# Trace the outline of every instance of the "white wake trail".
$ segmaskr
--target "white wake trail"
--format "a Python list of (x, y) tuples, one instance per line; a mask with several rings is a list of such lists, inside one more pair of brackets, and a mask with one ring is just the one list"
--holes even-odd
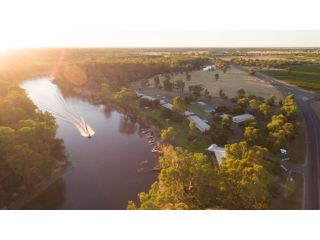
[(75, 111), (71, 105), (66, 102), (60, 91), (57, 86), (52, 83), (53, 77), (44, 77), (38, 79), (24, 82), (20, 87), (24, 88), (31, 99), (40, 109), (46, 111), (50, 113), (55, 117), (62, 120), (72, 124), (75, 126), (83, 137), (92, 137), (95, 133), (91, 126)]

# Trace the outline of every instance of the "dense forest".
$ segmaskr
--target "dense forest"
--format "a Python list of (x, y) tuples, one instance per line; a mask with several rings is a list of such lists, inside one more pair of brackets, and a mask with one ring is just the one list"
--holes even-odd
[(102, 83), (107, 83), (113, 90), (120, 90), (122, 86), (127, 86), (130, 82), (149, 78), (155, 75), (171, 73), (171, 74), (199, 69), (210, 62), (209, 58), (200, 56), (199, 57), (188, 55), (156, 56), (152, 56), (124, 54), (119, 54), (118, 56), (114, 56), (110, 53), (106, 53), (106, 56), (91, 56), (91, 58), (86, 57), (85, 51), (80, 55), (80, 53), (71, 53), (66, 54), (65, 61), (55, 81), (61, 88), (70, 89), (75, 86), (100, 87)]
[[(56, 134), (57, 126), (53, 117), (47, 113), (40, 112), (27, 96), (23, 90), (18, 87), (18, 83), (25, 78), (37, 73), (36, 69), (41, 69), (43, 66), (28, 67), (29, 62), (15, 61), (11, 68), (0, 71), (0, 170), (0, 208), (10, 208), (10, 205), (33, 193), (39, 185), (49, 181), (54, 170), (66, 166), (67, 160), (64, 149), (63, 141), (56, 138)], [(3, 64), (9, 64), (10, 59)], [(13, 70), (15, 66), (17, 70)]]

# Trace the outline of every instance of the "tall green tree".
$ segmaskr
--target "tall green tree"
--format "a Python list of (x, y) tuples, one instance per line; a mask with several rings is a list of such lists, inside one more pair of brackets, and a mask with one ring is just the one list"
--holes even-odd
[(191, 153), (179, 147), (175, 148), (169, 146), (159, 161), (161, 169), (158, 179), (151, 187), (148, 193), (140, 193), (139, 196), (140, 203), (137, 207), (131, 200), (128, 205), (128, 209), (202, 209), (215, 207), (216, 196), (215, 175), (215, 171), (207, 157), (207, 156), (201, 153)]
[(188, 106), (186, 102), (181, 97), (177, 96), (173, 99), (173, 112), (178, 113), (176, 114), (181, 114), (185, 112), (186, 111)]
[(223, 160), (218, 170), (219, 172), (219, 188), (221, 192), (221, 204), (228, 209), (268, 209), (270, 206), (270, 201), (271, 197), (270, 193), (270, 189), (272, 178), (269, 172), (263, 167), (262, 162), (264, 157), (267, 153), (267, 149), (258, 146), (248, 147), (246, 141), (234, 144), (225, 146), (226, 156)]
[(176, 132), (174, 128), (173, 127), (169, 127), (165, 129), (162, 129), (161, 133), (161, 137), (162, 143), (166, 144), (170, 144), (173, 143), (174, 139), (176, 135)]

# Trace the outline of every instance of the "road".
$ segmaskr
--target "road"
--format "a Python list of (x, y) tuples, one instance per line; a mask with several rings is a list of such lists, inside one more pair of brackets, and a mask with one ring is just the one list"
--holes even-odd
[[(285, 96), (289, 94), (293, 94), (300, 110), (305, 120), (306, 126), (306, 139), (307, 143), (306, 152), (306, 158), (304, 166), (303, 164), (304, 180), (304, 185), (303, 208), (309, 210), (320, 209), (320, 121), (310, 104), (313, 100), (320, 100), (320, 95), (311, 93), (300, 89), (294, 86), (288, 85), (274, 78), (258, 72), (256, 75), (260, 79), (270, 83), (281, 92)], [(247, 71), (244, 68), (237, 66), (240, 69)]]

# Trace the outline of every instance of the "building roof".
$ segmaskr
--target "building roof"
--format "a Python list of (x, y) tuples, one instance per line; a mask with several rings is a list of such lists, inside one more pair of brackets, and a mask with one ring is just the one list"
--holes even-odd
[(202, 108), (204, 112), (208, 113), (215, 112), (215, 109), (212, 107), (208, 105), (204, 105), (200, 108)]
[(194, 122), (197, 128), (198, 129), (202, 132), (204, 132), (210, 130), (210, 126), (203, 120), (197, 116), (196, 115), (192, 115), (187, 117), (189, 121), (190, 121)]
[(165, 100), (161, 99), (160, 101), (160, 105), (166, 104), (167, 102)]
[(139, 97), (143, 96), (144, 95), (136, 91), (136, 95)]
[(166, 104), (162, 104), (163, 107), (168, 109), (171, 110), (173, 109), (173, 105), (169, 103), (164, 103)]
[(141, 97), (142, 99), (146, 99), (152, 101), (156, 100), (157, 98), (146, 95), (143, 95), (142, 93)]
[(207, 105), (207, 104), (201, 101), (196, 102), (200, 105), (204, 106)]
[(225, 155), (225, 151), (224, 148), (220, 147), (215, 144), (212, 144), (212, 146), (211, 144), (207, 150), (211, 152), (214, 152), (216, 158), (218, 162), (218, 164), (220, 164), (222, 160), (222, 157), (225, 157), (226, 153)]
[(232, 117), (232, 121), (235, 123), (240, 123), (245, 121), (249, 119), (255, 119), (255, 117), (253, 115), (249, 114), (241, 114), (243, 115), (239, 115)]
[(188, 116), (195, 115), (195, 113), (190, 111), (186, 111), (182, 114), (185, 116)]

